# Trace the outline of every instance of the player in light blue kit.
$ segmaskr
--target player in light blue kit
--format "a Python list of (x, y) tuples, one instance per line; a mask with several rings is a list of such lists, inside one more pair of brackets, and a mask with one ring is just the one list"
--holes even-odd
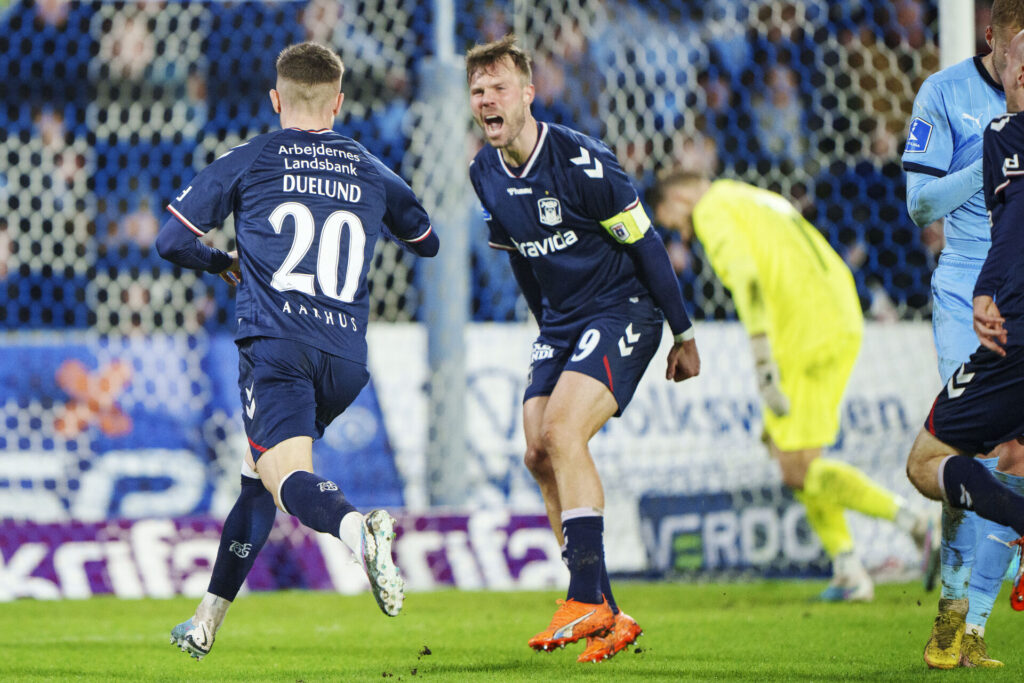
[[(335, 484), (312, 472), (312, 442), (351, 403), (368, 380), (366, 330), (369, 314), (367, 276), (378, 237), (391, 234), (420, 256), (433, 256), (440, 246), (426, 213), (408, 185), (358, 143), (331, 129), (344, 97), (339, 92), (344, 65), (333, 51), (311, 42), (287, 47), (277, 59), (277, 83), (269, 95), (283, 129), (257, 136), (231, 149), (208, 166), (167, 206), (171, 214), (157, 238), (157, 249), (163, 257), (185, 267), (241, 277), (236, 304), (240, 396), (249, 448), (243, 462), (240, 495), (225, 521), (209, 587), (193, 616), (172, 630), (171, 640), (198, 660), (208, 654), (224, 618), (270, 532), (277, 508), (294, 515), (308, 528), (338, 537), (361, 561), (374, 596), (385, 615), (397, 616), (404, 598), (404, 584), (390, 556), (394, 521), (384, 509), (361, 515)], [(229, 254), (206, 246), (197, 239), (234, 214), (238, 254)]]
[[(982, 150), (983, 132), (989, 121), (1006, 110), (1001, 78), (1007, 44), (1024, 25), (1024, 0), (995, 0), (992, 9), (992, 25), (986, 28), (986, 39), (993, 51), (983, 57), (972, 57), (928, 77), (917, 94), (902, 162), (907, 173), (907, 204), (911, 218), (921, 228), (944, 216), (946, 243), (932, 279), (934, 337), (942, 382), (956, 382), (955, 373), (977, 347), (972, 318), (972, 301), (974, 286), (990, 245), (990, 226), (983, 195)], [(924, 656), (929, 665), (948, 669), (951, 665), (997, 667), (1003, 664), (988, 657), (984, 640), (984, 627), (1013, 554), (1004, 544), (988, 539), (989, 534), (1006, 541), (1016, 537), (1012, 530), (981, 520), (972, 512), (954, 509), (944, 502), (942, 518), (942, 583), (938, 614)], [(1007, 484), (1016, 491), (1024, 491), (1024, 453), (1021, 446), (1013, 442), (996, 447), (990, 458), (982, 459)]]

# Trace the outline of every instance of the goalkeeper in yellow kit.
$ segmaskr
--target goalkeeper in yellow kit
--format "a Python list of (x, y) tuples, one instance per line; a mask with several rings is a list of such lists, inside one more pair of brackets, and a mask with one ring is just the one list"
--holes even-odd
[(893, 521), (911, 535), (920, 547), (932, 545), (930, 516), (914, 514), (900, 497), (872, 482), (864, 473), (849, 464), (821, 456), (823, 447), (833, 444), (839, 430), (839, 406), (862, 342), (862, 314), (851, 271), (819, 232), (781, 195), (728, 179), (713, 181), (699, 174), (679, 170), (661, 178), (652, 192), (651, 204), (657, 224), (678, 231), (686, 242), (698, 237), (717, 276), (731, 292), (738, 315), (750, 337), (759, 390), (763, 400), (766, 440), (781, 469), (782, 481), (806, 507), (808, 519), (833, 563), (833, 580), (821, 596), (825, 600), (872, 600), (874, 592), (872, 581), (858, 559), (844, 516), (844, 508)]

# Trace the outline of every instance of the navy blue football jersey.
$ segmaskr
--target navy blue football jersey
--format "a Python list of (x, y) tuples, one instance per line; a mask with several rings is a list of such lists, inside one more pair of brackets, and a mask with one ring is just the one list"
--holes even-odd
[(1004, 318), (1009, 344), (1024, 345), (1024, 258), (1024, 195), (1024, 113), (1002, 115), (991, 122), (984, 133), (983, 153), (984, 195), (991, 222), (992, 245), (975, 287), (975, 296), (988, 295), (993, 296)]
[(261, 336), (302, 341), (334, 355), (366, 362), (365, 332), (370, 310), (366, 278), (378, 236), (389, 233), (402, 241), (417, 242), (432, 231), (427, 214), (407, 184), (357, 142), (331, 130), (313, 131), (287, 129), (260, 135), (228, 151), (203, 170), (167, 207), (173, 215), (199, 236), (220, 225), (233, 211), (241, 271), (236, 307), (238, 322), (237, 339)]
[(539, 140), (527, 161), (520, 169), (507, 166), (498, 149), (484, 146), (470, 165), (470, 178), (482, 206), (489, 231), (490, 247), (518, 252), (530, 265), (543, 293), (544, 309), (541, 328), (550, 334), (573, 330), (576, 323), (627, 304), (630, 298), (649, 296), (628, 253), (628, 246), (640, 240), (652, 224), (639, 201), (637, 193), (612, 152), (601, 142), (561, 125), (539, 122)]

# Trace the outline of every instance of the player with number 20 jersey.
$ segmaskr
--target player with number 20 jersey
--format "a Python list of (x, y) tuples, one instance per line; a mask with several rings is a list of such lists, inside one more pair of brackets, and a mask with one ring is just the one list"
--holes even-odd
[(408, 185), (358, 143), (330, 129), (314, 131), (287, 129), (260, 135), (230, 150), (204, 169), (167, 209), (199, 237), (219, 225), (233, 212), (242, 275), (236, 305), (238, 324), (236, 340), (259, 336), (300, 341), (335, 355), (366, 362), (365, 332), (370, 308), (366, 278), (377, 240), (387, 230), (400, 239), (415, 244), (432, 232), (427, 215)]
[[(182, 266), (242, 277), (237, 302), (240, 395), (249, 447), (242, 469), (241, 492), (226, 521), (207, 593), (192, 618), (172, 629), (171, 640), (198, 659), (209, 653), (215, 634), (272, 528), (275, 507), (295, 516), (308, 528), (337, 537), (361, 560), (373, 594), (384, 614), (397, 616), (404, 600), (404, 583), (390, 556), (394, 521), (384, 509), (361, 515), (335, 484), (312, 472), (312, 442), (353, 401), (368, 380), (365, 334), (369, 315), (367, 276), (377, 239), (388, 232), (418, 254), (432, 257), (439, 247), (426, 213), (408, 186), (357, 142), (331, 130), (344, 98), (340, 91), (344, 65), (334, 52), (313, 42), (288, 47), (277, 57), (277, 87), (269, 92), (283, 129), (258, 136), (230, 150), (204, 169), (167, 207), (172, 216), (162, 228), (156, 244), (161, 255)], [(210, 248), (197, 239), (234, 214), (238, 256)]]

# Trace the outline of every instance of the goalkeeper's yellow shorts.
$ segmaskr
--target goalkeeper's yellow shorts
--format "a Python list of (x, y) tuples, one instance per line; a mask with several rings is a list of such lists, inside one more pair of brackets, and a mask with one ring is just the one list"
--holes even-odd
[(839, 340), (829, 349), (829, 353), (780, 365), (781, 389), (790, 401), (790, 410), (786, 416), (776, 416), (767, 406), (763, 407), (765, 429), (777, 447), (784, 452), (824, 447), (832, 444), (837, 437), (840, 423), (840, 405), (851, 373), (859, 353), (861, 340), (860, 335), (852, 335)]

